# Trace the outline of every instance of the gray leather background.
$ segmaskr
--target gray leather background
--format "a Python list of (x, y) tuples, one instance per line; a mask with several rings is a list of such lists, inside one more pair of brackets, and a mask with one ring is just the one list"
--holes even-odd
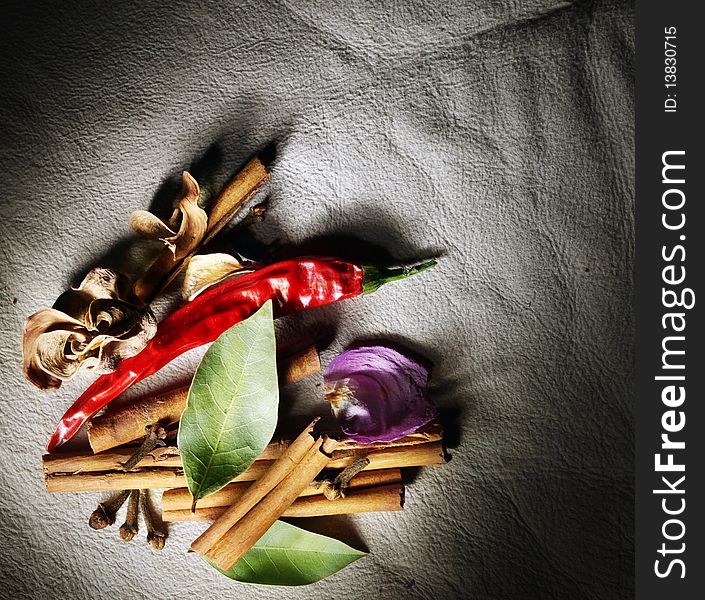
[[(0, 41), (2, 206), (0, 260), (1, 343), (0, 348), (0, 551), (3, 598), (371, 598), (624, 598), (632, 595), (632, 469), (633, 53), (632, 3), (487, 0), (448, 2), (291, 0), (280, 2), (4, 2)], [(423, 469), (410, 484), (406, 512), (325, 521), (320, 528), (370, 549), (370, 556), (323, 583), (299, 589), (258, 588), (230, 582), (184, 551), (203, 525), (175, 525), (164, 553), (154, 554), (141, 537), (128, 547), (111, 531), (93, 532), (84, 523), (100, 495), (47, 495), (38, 460), (57, 419), (92, 378), (87, 373), (47, 396), (26, 385), (20, 371), (20, 333), (24, 317), (53, 299), (95, 263), (127, 264), (133, 259), (127, 222), (130, 210), (169, 203), (179, 171), (191, 167), (208, 192), (212, 192), (253, 153), (273, 141), (277, 146), (268, 219), (254, 230), (259, 241), (301, 243), (311, 237), (345, 233), (383, 246), (398, 260), (444, 254), (438, 269), (370, 296), (302, 316), (291, 328), (335, 324), (338, 333), (323, 362), (354, 339), (393, 336), (435, 361), (433, 396), (459, 428), (459, 440), (447, 467)], [(137, 393), (185, 377), (199, 356), (197, 351), (137, 388)], [(284, 402), (321, 410), (315, 379), (288, 390)]]

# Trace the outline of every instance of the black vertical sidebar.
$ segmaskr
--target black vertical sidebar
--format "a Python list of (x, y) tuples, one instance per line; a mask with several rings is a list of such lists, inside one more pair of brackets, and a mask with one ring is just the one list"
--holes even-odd
[[(705, 234), (703, 217), (705, 166), (702, 114), (705, 102), (698, 92), (705, 68), (705, 30), (698, 3), (681, 1), (657, 2), (642, 0), (636, 4), (636, 254), (635, 283), (636, 343), (636, 389), (634, 411), (636, 431), (635, 467), (636, 471), (636, 597), (640, 599), (699, 599), (705, 597), (705, 401), (703, 350), (705, 338), (702, 316), (705, 304)], [(664, 173), (664, 160), (670, 165)]]

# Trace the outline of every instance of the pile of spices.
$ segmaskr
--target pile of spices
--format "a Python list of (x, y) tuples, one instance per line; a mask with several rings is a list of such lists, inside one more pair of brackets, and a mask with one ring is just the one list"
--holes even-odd
[[(196, 254), (247, 205), (270, 178), (268, 167), (256, 157), (224, 188), (207, 213), (200, 205), (199, 183), (184, 171), (183, 193), (173, 214), (166, 220), (141, 210), (132, 214), (131, 225), (140, 235), (160, 240), (165, 248), (131, 285), (124, 275), (104, 269), (93, 270), (80, 287), (63, 295), (53, 309), (43, 309), (28, 318), (24, 334), (24, 365), (26, 377), (41, 389), (54, 389), (85, 365), (102, 373), (68, 409), (48, 443), (42, 466), (47, 492), (114, 492), (88, 517), (89, 528), (102, 530), (116, 523), (120, 509), (127, 504), (118, 536), (127, 543), (139, 536), (141, 515), (150, 547), (161, 551), (168, 536), (166, 522), (213, 521), (190, 549), (232, 580), (273, 585), (304, 585), (329, 576), (366, 554), (337, 541), (282, 522), (280, 518), (404, 510), (403, 468), (443, 464), (448, 460), (435, 407), (428, 397), (429, 369), (403, 351), (381, 345), (361, 347), (344, 352), (330, 363), (325, 379), (327, 397), (340, 425), (326, 430), (316, 417), (293, 441), (276, 431), (280, 387), (319, 373), (321, 366), (317, 347), (299, 342), (276, 343), (273, 319), (376, 292), (385, 283), (401, 280), (434, 267), (435, 261), (389, 268), (326, 257), (306, 257), (265, 264), (252, 263), (239, 256)], [(189, 386), (164, 390), (116, 408), (108, 404), (134, 384), (155, 373), (184, 352), (211, 343)], [(184, 270), (183, 305), (157, 324), (148, 305)], [(90, 450), (59, 453), (55, 452), (86, 424)], [(265, 205), (256, 205), (239, 224), (243, 227), (263, 219)], [(163, 489), (161, 515), (153, 508), (150, 490)]]

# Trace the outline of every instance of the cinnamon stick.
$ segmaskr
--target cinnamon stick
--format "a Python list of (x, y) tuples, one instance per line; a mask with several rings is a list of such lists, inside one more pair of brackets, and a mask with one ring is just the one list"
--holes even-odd
[[(403, 510), (404, 496), (404, 486), (398, 482), (393, 484), (354, 490), (347, 493), (345, 497), (332, 501), (325, 498), (322, 494), (309, 496), (301, 496), (288, 507), (281, 516), (298, 518), (369, 512), (383, 512)], [(226, 506), (198, 507), (194, 513), (187, 509), (168, 510), (163, 508), (162, 518), (165, 522), (188, 521), (205, 521), (217, 519), (227, 510)]]
[[(42, 458), (42, 464), (45, 475), (54, 474), (69, 474), (118, 470), (135, 453), (136, 447), (123, 447), (110, 449), (96, 454), (89, 452), (59, 453), (46, 454)], [(389, 452), (393, 448), (403, 448), (443, 441), (443, 430), (439, 423), (433, 422), (416, 432), (393, 442), (366, 444), (361, 444), (349, 438), (345, 438), (339, 441), (330, 468), (340, 468), (350, 463), (346, 461), (344, 465), (340, 460), (348, 457), (375, 454), (379, 451)], [(171, 445), (153, 449), (136, 467), (137, 470), (158, 467), (182, 467), (178, 447)], [(269, 443), (257, 460), (274, 460), (280, 457), (290, 444), (291, 439), (279, 438)], [(384, 465), (385, 457), (373, 457), (379, 463)], [(368, 467), (369, 470), (376, 467)]]
[[(113, 449), (109, 451), (96, 454), (83, 452), (73, 453), (63, 453), (47, 454), (42, 457), (42, 466), (45, 475), (60, 474), (74, 474), (108, 472), (122, 469), (122, 465), (135, 453), (135, 447), (126, 447)], [(182, 468), (182, 461), (177, 446), (164, 446), (156, 448), (146, 455), (135, 468), (135, 472), (160, 468)]]
[(327, 468), (337, 469), (346, 467), (363, 455), (370, 461), (364, 470), (384, 469), (407, 466), (425, 466), (435, 464), (445, 464), (447, 460), (442, 441), (423, 444), (418, 444), (407, 446), (384, 447), (368, 453), (363, 449), (344, 452), (334, 452), (332, 459), (328, 463)]
[(254, 157), (245, 166), (222, 190), (209, 212), (207, 231), (201, 245), (205, 245), (213, 239), (255, 195), (270, 178), (270, 172), (263, 162), (258, 157)]
[(279, 381), (280, 385), (297, 382), (320, 371), (320, 359), (318, 351), (315, 345), (310, 345), (305, 348), (292, 354), (279, 353), (282, 355), (277, 360), (277, 365)]
[[(179, 488), (187, 485), (179, 457), (169, 456), (161, 464), (148, 456), (134, 471), (124, 472), (119, 470), (119, 459), (127, 460), (131, 449), (127, 448), (108, 452), (112, 456), (104, 457), (90, 454), (68, 457), (61, 455), (45, 455), (42, 460), (47, 492), (60, 492), (103, 491), (129, 489)], [(442, 442), (390, 447), (367, 454), (371, 461), (366, 470), (371, 470), (444, 464), (446, 460)], [(366, 452), (363, 447), (355, 452), (335, 451), (326, 468), (344, 468)], [(233, 481), (253, 481), (262, 475), (274, 461), (267, 459), (259, 459)], [(116, 465), (113, 469), (105, 469), (107, 462)], [(91, 467), (97, 457), (101, 457), (95, 469)], [(177, 461), (180, 466), (169, 466)], [(69, 466), (78, 468), (68, 470)], [(55, 457), (62, 457), (59, 461)]]
[[(228, 508), (241, 498), (245, 490), (250, 487), (252, 483), (243, 481), (229, 484), (220, 490), (200, 500), (196, 512), (198, 513), (200, 509), (215, 508)], [(363, 471), (351, 479), (348, 485), (348, 490), (356, 490), (392, 484), (401, 482), (401, 470), (397, 468), (369, 471)], [(167, 489), (162, 493), (161, 505), (163, 511), (175, 511), (190, 510), (192, 498), (188, 488)], [(311, 485), (301, 493), (300, 498), (316, 495), (323, 495), (323, 487)]]
[[(251, 509), (283, 480), (290, 475), (311, 452), (316, 443), (312, 430), (319, 419), (315, 419), (291, 444), (278, 460), (274, 462), (264, 475), (247, 488), (232, 506), (207, 530), (191, 544), (191, 550), (203, 554)], [(194, 510), (195, 500), (190, 510)]]
[[(101, 415), (95, 418), (87, 424), (88, 439), (93, 452), (98, 453), (143, 438), (146, 427), (158, 423), (165, 428), (178, 422), (186, 404), (189, 385), (143, 398), (132, 403), (115, 408), (109, 408)], [(294, 354), (280, 353), (277, 359), (280, 386), (298, 381), (320, 370), (320, 360), (316, 346), (310, 346)]]
[(178, 274), (186, 265), (190, 259), (201, 247), (209, 242), (254, 196), (269, 179), (270, 174), (267, 168), (258, 157), (255, 157), (232, 179), (220, 193), (211, 207), (208, 216), (207, 229), (203, 239), (196, 249), (179, 261), (175, 261), (171, 249), (165, 248), (143, 276), (135, 282), (134, 291), (148, 305)]
[[(45, 475), (45, 484), (48, 492), (84, 492), (132, 489), (161, 489), (187, 486), (186, 479), (182, 468), (151, 468), (149, 469), (140, 469), (128, 472), (120, 471), (91, 472), (72, 474), (51, 474)], [(263, 475), (272, 463), (272, 461), (256, 461), (247, 470), (232, 481), (252, 481)]]
[[(290, 506), (328, 463), (330, 454), (335, 448), (337, 441), (323, 436), (313, 446), (307, 455), (291, 471), (288, 476), (238, 521), (206, 552), (199, 548), (200, 552), (206, 556), (222, 570), (229, 570)], [(211, 527), (218, 524), (217, 520)]]

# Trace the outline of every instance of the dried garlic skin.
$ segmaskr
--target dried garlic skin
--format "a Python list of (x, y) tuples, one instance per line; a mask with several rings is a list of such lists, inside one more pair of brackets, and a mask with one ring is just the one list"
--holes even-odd
[(78, 287), (63, 293), (57, 300), (52, 308), (41, 309), (26, 319), (23, 334), (23, 371), (26, 378), (39, 389), (50, 390), (59, 388), (62, 382), (73, 378), (82, 367), (102, 373), (114, 370), (121, 360), (134, 355), (141, 351), (156, 332), (156, 318), (150, 309), (133, 295), (127, 278), (110, 269), (96, 268), (89, 272)]
[(185, 271), (181, 292), (182, 298), (189, 301), (193, 300), (198, 295), (211, 287), (224, 283), (242, 275), (253, 272), (255, 263), (241, 257), (223, 253), (212, 253), (193, 256), (189, 261)]
[(410, 356), (396, 349), (381, 345), (369, 345), (345, 351), (331, 361), (324, 376), (325, 396), (330, 403), (332, 410), (344, 433), (359, 443), (390, 442), (411, 434), (435, 418), (437, 409), (428, 396), (429, 369)]
[[(150, 308), (135, 295), (127, 278), (109, 269), (95, 268), (87, 275), (79, 287), (66, 292), (59, 297), (52, 308), (45, 308), (27, 318), (23, 333), (23, 369), (26, 379), (42, 390), (58, 389), (63, 381), (71, 379), (83, 367), (102, 373), (112, 372), (122, 360), (138, 354), (156, 333), (156, 319)], [(207, 230), (207, 214), (198, 205), (200, 190), (198, 183), (188, 172), (184, 172), (182, 197), (167, 223), (147, 211), (136, 211), (131, 216), (130, 224), (135, 231), (148, 238), (160, 239), (171, 251), (176, 262), (197, 249)]]
[(200, 188), (197, 181), (185, 170), (182, 176), (182, 196), (177, 206), (169, 220), (165, 222), (150, 212), (143, 210), (132, 212), (130, 219), (130, 226), (137, 233), (146, 238), (160, 240), (170, 249), (174, 256), (174, 261), (180, 260), (189, 254), (198, 247), (207, 230), (207, 213), (197, 204), (200, 197)]

